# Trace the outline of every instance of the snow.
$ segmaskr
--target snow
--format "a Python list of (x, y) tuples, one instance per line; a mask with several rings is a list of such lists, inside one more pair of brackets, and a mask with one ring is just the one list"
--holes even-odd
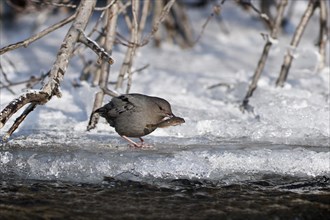
[[(267, 174), (271, 174), (313, 177), (330, 174), (330, 122), (329, 78), (330, 72), (328, 56), (326, 66), (322, 71), (317, 72), (319, 58), (318, 50), (314, 45), (318, 31), (318, 12), (311, 20), (300, 44), (294, 51), (294, 60), (284, 87), (276, 89), (275, 84), (293, 33), (282, 33), (276, 43), (272, 47), (266, 65), (255, 92), (249, 103), (253, 108), (253, 112), (242, 113), (239, 107), (245, 95), (263, 48), (265, 41), (259, 34), (268, 32), (260, 22), (229, 2), (224, 5), (222, 12), (229, 34), (223, 33), (215, 19), (210, 22), (200, 42), (194, 48), (181, 50), (178, 46), (163, 42), (161, 49), (154, 48), (150, 45), (139, 49), (133, 65), (134, 69), (150, 64), (143, 72), (134, 74), (131, 92), (143, 93), (164, 98), (170, 102), (174, 113), (186, 120), (185, 124), (164, 129), (158, 129), (144, 139), (154, 147), (145, 149), (131, 149), (103, 119), (95, 129), (87, 133), (86, 129), (95, 94), (99, 90), (83, 81), (78, 89), (71, 86), (71, 82), (79, 77), (83, 64), (76, 58), (72, 59), (61, 86), (62, 98), (55, 97), (46, 104), (38, 107), (29, 115), (7, 143), (2, 143), (0, 147), (0, 174), (9, 173), (23, 178), (40, 179), (57, 179), (75, 181), (100, 181), (105, 176), (121, 176), (128, 173), (145, 178), (196, 178), (227, 181), (233, 181), (251, 179)], [(55, 59), (56, 53), (67, 30), (67, 26), (61, 31), (55, 32), (26, 48), (19, 49), (1, 56), (1, 63), (11, 81), (20, 81), (50, 68)], [(110, 81), (115, 81), (125, 53), (124, 46), (116, 46), (112, 56), (115, 62), (111, 69)], [(0, 32), (1, 47), (25, 38), (27, 33), (17, 34), (15, 29)], [(18, 96), (25, 87), (17, 86), (12, 88), (18, 94), (14, 95), (5, 89), (1, 89), (0, 102), (1, 109)], [(190, 9), (189, 14), (197, 34), (205, 21), (200, 12)], [(296, 26), (307, 3), (300, 0), (290, 25)], [(15, 119), (23, 110), (19, 110), (0, 131), (2, 137)], [(96, 55), (92, 51), (85, 50), (88, 57), (95, 59)], [(15, 63), (15, 69), (8, 61)], [(205, 10), (204, 15), (211, 11)], [(125, 92), (125, 88), (118, 91)]]

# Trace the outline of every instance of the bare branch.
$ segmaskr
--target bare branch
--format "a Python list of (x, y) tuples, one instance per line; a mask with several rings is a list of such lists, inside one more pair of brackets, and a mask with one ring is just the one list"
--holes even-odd
[[(132, 12), (133, 16), (132, 21), (133, 19), (132, 26), (132, 34), (131, 41), (133, 42), (134, 46), (131, 48), (129, 56), (130, 56), (129, 61), (129, 63), (127, 67), (128, 79), (127, 84), (126, 93), (129, 93), (130, 87), (131, 89), (132, 79), (132, 74), (131, 69), (133, 62), (133, 58), (136, 52), (137, 46), (139, 39), (141, 31), (143, 31), (143, 29), (140, 29), (138, 22), (138, 18), (140, 10), (140, 6), (138, 1), (133, 1), (132, 4)], [(140, 21), (144, 28), (144, 26), (146, 19), (146, 15), (142, 15), (142, 17)], [(144, 5), (149, 5), (149, 0), (145, 0), (147, 1), (144, 1)], [(144, 22), (143, 20), (144, 18)]]
[(29, 113), (30, 113), (35, 109), (37, 105), (36, 103), (33, 103), (29, 105), (23, 112), (15, 121), (14, 123), (9, 130), (8, 130), (6, 134), (2, 139), (4, 141), (6, 141), (18, 127), (23, 121)]
[[(32, 2), (45, 5), (50, 5), (58, 7), (63, 7), (70, 8), (74, 9), (77, 8), (77, 5), (73, 4), (65, 3), (58, 3), (50, 1), (47, 1), (49, 2), (42, 0), (44, 1), (36, 0), (31, 0)], [(106, 10), (111, 7), (112, 7), (112, 5), (118, 0), (113, 0), (113, 1), (106, 5), (107, 6), (101, 7), (95, 7), (94, 10), (97, 11), (102, 11)]]
[(93, 10), (98, 11), (105, 11), (112, 7), (117, 1), (118, 0), (113, 0), (109, 2), (106, 6), (102, 7), (95, 7), (95, 9)]
[[(73, 23), (64, 39), (62, 44), (57, 55), (56, 61), (54, 63), (50, 72), (49, 78), (47, 83), (43, 86), (41, 90), (27, 93), (22, 95), (18, 98), (9, 103), (0, 113), (0, 128), (2, 128), (11, 116), (21, 108), (28, 103), (39, 105), (45, 104), (47, 102), (55, 95), (60, 97), (61, 95), (59, 89), (60, 83), (63, 79), (67, 67), (70, 59), (73, 53), (75, 44), (78, 40), (80, 34), (80, 30), (82, 30), (86, 28), (89, 19), (92, 13), (92, 11), (95, 5), (96, 1), (82, 0), (77, 10), (76, 17), (77, 18)], [(17, 126), (23, 121), (26, 116), (20, 116), (17, 122)], [(27, 107), (26, 115), (34, 109), (34, 107)], [(14, 122), (13, 129), (10, 130), (11, 134), (17, 128)]]
[[(93, 108), (87, 128), (88, 131), (94, 128), (95, 128), (99, 118), (99, 115), (94, 113), (95, 110), (101, 107), (104, 97), (105, 94), (112, 96), (118, 96), (119, 94), (114, 91), (111, 90), (107, 88), (109, 78), (110, 68), (110, 64), (108, 63), (103, 63), (101, 67), (99, 84), (100, 90), (95, 96), (95, 98)], [(105, 29), (105, 34), (104, 43), (105, 49), (111, 52), (114, 44), (116, 33), (118, 14), (118, 12), (119, 8), (117, 3), (114, 3), (112, 7), (107, 10), (107, 16), (105, 16), (105, 20), (106, 24)]]
[(279, 76), (276, 82), (276, 86), (283, 86), (286, 79), (293, 60), (293, 54), (292, 50), (296, 49), (298, 45), (308, 22), (312, 16), (314, 11), (317, 6), (318, 1), (314, 0), (310, 0), (306, 9), (302, 17), (298, 26), (295, 31), (294, 35), (290, 44), (290, 48), (288, 49), (283, 62)]
[(144, 30), (148, 15), (148, 11), (150, 7), (150, 0), (145, 0), (143, 6), (140, 20), (139, 27), (139, 33), (143, 34), (142, 33), (143, 29)]
[[(12, 82), (8, 79), (7, 74), (5, 70), (2, 66), (2, 64), (0, 61), (0, 71), (2, 74), (5, 80), (8, 85), (4, 84), (6, 83), (0, 81), (0, 89), (4, 88), (8, 90), (10, 93), (15, 94), (15, 92), (9, 87), (14, 83)], [(6, 60), (10, 66), (14, 69), (16, 69), (14, 64), (8, 59), (9, 60)]]
[(154, 35), (158, 30), (160, 25), (164, 20), (168, 14), (171, 8), (175, 2), (177, 0), (170, 0), (164, 7), (160, 14), (159, 18), (154, 24), (152, 30), (142, 41), (142, 46), (147, 44)]
[(265, 65), (269, 52), (274, 40), (277, 39), (278, 33), (282, 20), (284, 13), (285, 6), (287, 5), (287, 0), (281, 0), (277, 8), (277, 15), (275, 20), (275, 24), (271, 32), (271, 36), (266, 38), (268, 39), (267, 40), (263, 50), (263, 52), (259, 60), (258, 65), (254, 73), (253, 78), (250, 84), (246, 95), (240, 108), (242, 111), (247, 110), (248, 110), (249, 104), (248, 106), (249, 99), (253, 94), (254, 90), (257, 88), (257, 84), (258, 82)]
[[(124, 60), (121, 68), (118, 77), (116, 88), (122, 87), (123, 81), (127, 73), (128, 78), (126, 92), (130, 90), (132, 78), (131, 69), (134, 55), (135, 55), (137, 47), (146, 45), (153, 36), (158, 29), (160, 24), (165, 18), (172, 6), (175, 2), (175, 0), (169, 1), (164, 7), (157, 21), (154, 23), (152, 31), (141, 41), (140, 39), (142, 31), (145, 25), (147, 15), (143, 14), (140, 20), (140, 27), (139, 25), (138, 18), (139, 18), (138, 14), (140, 10), (139, 7), (139, 2), (132, 0), (132, 21), (128, 22), (131, 26), (130, 31), (131, 29), (131, 36), (129, 45), (131, 45), (126, 52)], [(146, 9), (148, 6), (150, 1), (144, 1), (144, 8), (142, 9), (143, 13), (148, 13)]]
[[(164, 3), (163, 1), (154, 1), (154, 8), (152, 20), (152, 26), (155, 26), (156, 22), (158, 22), (158, 20), (161, 14), (162, 8), (162, 7)], [(156, 31), (154, 34), (154, 38), (155, 46), (158, 47), (160, 46), (161, 42), (161, 35), (160, 31)]]
[(132, 26), (131, 21), (127, 13), (126, 8), (132, 4), (131, 0), (130, 2), (129, 0), (125, 6), (122, 2), (122, 1), (117, 2), (119, 3), (120, 10), (120, 14), (123, 14), (125, 21), (129, 30), (131, 30)]
[(44, 0), (43, 1), (37, 0), (31, 0), (32, 2), (42, 5), (49, 5), (59, 7), (63, 7), (70, 8), (74, 9), (77, 8), (77, 5), (73, 4), (65, 3), (60, 3), (48, 1), (44, 1)]
[(46, 72), (48, 73), (42, 73), (40, 77), (32, 76), (29, 79), (21, 81), (15, 82), (11, 82), (7, 85), (0, 86), (0, 89), (6, 88), (7, 89), (12, 86), (18, 86), (16, 85), (26, 84), (26, 88), (31, 89), (38, 83), (43, 80), (48, 76), (50, 71)]
[(36, 34), (29, 38), (14, 44), (11, 44), (0, 49), (0, 55), (1, 55), (9, 51), (22, 47), (26, 47), (33, 42), (41, 38), (50, 33), (63, 26), (72, 21), (76, 18), (76, 13), (69, 17), (51, 26)]
[(149, 64), (147, 64), (139, 68), (132, 71), (132, 74), (141, 72), (142, 71), (146, 69), (151, 65)]
[(202, 28), (194, 43), (194, 44), (198, 43), (201, 38), (202, 37), (207, 26), (209, 22), (215, 15), (219, 15), (221, 10), (221, 6), (219, 4), (215, 4), (212, 9), (212, 12), (208, 17), (202, 26)]
[[(137, 69), (131, 71), (132, 76), (133, 74), (142, 72), (143, 70), (148, 68), (150, 65), (151, 64), (147, 64)], [(114, 85), (118, 83), (115, 81), (109, 81), (108, 85), (109, 84), (110, 84)], [(124, 80), (127, 80), (128, 79), (127, 75), (125, 78), (124, 76)], [(112, 94), (111, 96), (113, 96)]]
[(219, 87), (224, 87), (228, 89), (232, 88), (231, 87), (231, 85), (227, 83), (218, 83), (207, 87), (207, 89), (213, 89)]
[(0, 71), (1, 71), (3, 76), (5, 80), (8, 84), (12, 84), (12, 83), (8, 78), (6, 73), (2, 67), (1, 63), (0, 62)]
[(326, 63), (326, 47), (328, 36), (327, 25), (328, 27), (328, 8), (325, 0), (319, 0), (320, 8), (320, 30), (318, 43), (319, 49), (320, 59), (318, 67), (318, 70), (320, 70), (324, 68)]
[(47, 102), (49, 97), (49, 96), (46, 92), (42, 91), (32, 91), (24, 94), (10, 102), (0, 113), (0, 129), (3, 127), (10, 117), (14, 114), (21, 108), (28, 103), (34, 103), (43, 104)]
[(266, 23), (270, 30), (273, 29), (274, 24), (273, 24), (271, 20), (268, 16), (268, 15), (262, 12), (253, 4), (252, 4), (251, 0), (245, 0), (240, 2), (242, 2), (242, 3), (251, 7), (259, 16), (262, 20)]
[(188, 16), (185, 9), (183, 5), (178, 2), (176, 2), (172, 7), (171, 9), (173, 14), (175, 25), (175, 38), (179, 45), (183, 48), (191, 47), (194, 45), (195, 41), (193, 38), (193, 32), (190, 24), (188, 18)]
[(132, 21), (130, 21), (131, 26), (131, 35), (130, 42), (133, 42), (132, 47), (129, 47), (126, 52), (125, 57), (118, 76), (116, 87), (116, 89), (122, 87), (123, 81), (124, 78), (127, 73), (128, 75), (128, 79), (127, 90), (131, 89), (130, 88), (131, 82), (131, 77), (130, 70), (132, 66), (133, 58), (137, 47), (138, 41), (138, 34), (139, 30), (138, 21), (139, 5), (139, 1), (132, 1)]
[(106, 51), (102, 48), (94, 41), (89, 38), (85, 35), (83, 30), (78, 30), (80, 31), (79, 42), (83, 43), (84, 44), (91, 49), (98, 55), (100, 59), (104, 60), (110, 64), (113, 64), (114, 62), (114, 61)]

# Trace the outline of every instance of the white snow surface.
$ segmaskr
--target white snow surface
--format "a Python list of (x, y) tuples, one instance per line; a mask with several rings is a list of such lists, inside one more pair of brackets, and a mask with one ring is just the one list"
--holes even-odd
[[(163, 97), (169, 101), (175, 114), (185, 119), (186, 123), (178, 126), (157, 130), (144, 138), (152, 148), (133, 149), (126, 144), (102, 118), (95, 129), (87, 133), (86, 128), (92, 108), (95, 93), (99, 90), (86, 82), (81, 82), (82, 87), (75, 88), (71, 86), (72, 81), (78, 78), (82, 68), (82, 62), (77, 58), (73, 58), (61, 84), (62, 98), (54, 98), (46, 104), (38, 107), (25, 120), (8, 142), (3, 142), (0, 146), (0, 174), (11, 173), (25, 178), (38, 179), (60, 179), (74, 181), (100, 181), (105, 176), (118, 176), (128, 173), (147, 178), (180, 178), (222, 180), (247, 180), (268, 174), (302, 176), (330, 175), (330, 144), (329, 57), (328, 52), (326, 67), (317, 72), (319, 58), (318, 49), (314, 44), (318, 34), (318, 12), (313, 16), (295, 53), (295, 57), (284, 88), (276, 88), (275, 83), (279, 73), (285, 53), (289, 46), (294, 29), (280, 35), (278, 42), (272, 46), (266, 65), (255, 92), (250, 100), (253, 111), (242, 113), (239, 107), (246, 93), (265, 43), (260, 34), (268, 32), (259, 20), (228, 1), (222, 9), (224, 25), (229, 29), (229, 34), (223, 33), (218, 21), (213, 20), (209, 23), (201, 40), (194, 48), (184, 50), (165, 41), (159, 49), (149, 45), (139, 49), (133, 65), (134, 70), (150, 63), (148, 68), (139, 73), (134, 74), (131, 92)], [(28, 79), (32, 75), (37, 76), (51, 67), (68, 27), (63, 28), (26, 47), (1, 55), (1, 64), (12, 82)], [(1, 47), (24, 39), (30, 35), (30, 28), (27, 24), (32, 19), (31, 15), (20, 18), (15, 29), (7, 28), (0, 32)], [(207, 7), (204, 11), (190, 9), (189, 14), (197, 37), (211, 9)], [(115, 62), (111, 70), (111, 81), (115, 81), (125, 53), (124, 46), (116, 46), (113, 55)], [(0, 102), (1, 110), (21, 93), (25, 92), (23, 85), (10, 88), (19, 93), (13, 94), (5, 89), (1, 89)], [(296, 27), (306, 6), (306, 1), (299, 1), (290, 25)], [(23, 110), (19, 110), (0, 131), (2, 137), (15, 119)], [(96, 59), (96, 55), (85, 49), (88, 58)], [(50, 19), (49, 24), (56, 22), (59, 16)], [(223, 85), (212, 88), (208, 88), (219, 83)], [(14, 69), (9, 60), (16, 65)], [(3, 74), (0, 82), (4, 82)], [(118, 92), (125, 92), (124, 88)], [(107, 97), (105, 103), (111, 98)]]

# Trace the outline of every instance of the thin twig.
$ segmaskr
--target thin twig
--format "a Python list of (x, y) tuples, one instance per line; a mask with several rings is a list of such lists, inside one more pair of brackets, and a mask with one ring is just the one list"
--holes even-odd
[[(98, 29), (97, 31), (99, 25), (103, 19), (105, 12), (106, 14), (106, 9), (104, 12), (103, 10), (99, 17), (97, 21), (95, 23), (94, 27), (92, 29), (87, 35), (89, 38), (94, 34), (92, 33), (99, 32)], [(83, 58), (83, 56), (81, 56), (82, 52), (88, 47), (86, 44), (86, 47), (82, 47), (81, 44), (75, 46), (74, 52), (75, 56), (77, 53), (79, 57), (80, 55), (80, 58)], [(100, 39), (101, 35), (101, 33), (95, 40), (96, 42)]]
[(7, 83), (11, 85), (12, 84), (13, 84), (8, 78), (6, 73), (2, 67), (1, 62), (0, 64), (0, 71), (1, 71), (4, 78)]
[(191, 26), (189, 22), (188, 16), (185, 10), (183, 5), (178, 2), (176, 2), (172, 7), (171, 9), (172, 15), (175, 25), (175, 35), (175, 39), (178, 44), (183, 48), (191, 47), (194, 45), (193, 32)]
[[(130, 56), (129, 60), (129, 64), (127, 67), (127, 71), (128, 77), (127, 84), (126, 93), (129, 93), (131, 87), (132, 81), (132, 75), (131, 70), (133, 63), (133, 59), (136, 52), (137, 46), (139, 39), (139, 33), (141, 30), (138, 23), (138, 19), (140, 11), (140, 5), (138, 1), (133, 1), (132, 4), (132, 16), (133, 14), (132, 23), (132, 35), (131, 40), (134, 44), (135, 45), (131, 48), (129, 56)], [(149, 4), (149, 0), (144, 1), (144, 5)], [(145, 16), (142, 15), (142, 18), (146, 17)], [(146, 18), (145, 18), (144, 23), (146, 20)]]
[(276, 82), (276, 86), (284, 86), (284, 82), (286, 81), (288, 74), (290, 68), (293, 60), (293, 53), (292, 51), (296, 49), (298, 45), (308, 22), (312, 16), (314, 11), (317, 6), (317, 1), (315, 0), (310, 0), (306, 9), (296, 29), (290, 45), (291, 48), (288, 49), (283, 62), (279, 76)]
[[(134, 46), (133, 42), (130, 42), (130, 40), (126, 39), (125, 36), (121, 35), (118, 31), (116, 34), (116, 41), (114, 41), (118, 44), (122, 44), (124, 46), (128, 47), (132, 47)], [(142, 45), (137, 45), (140, 46)]]
[[(131, 21), (129, 15), (128, 15), (126, 10), (127, 6), (122, 3), (122, 1), (117, 2), (119, 3), (120, 11), (121, 13), (124, 17), (126, 23), (129, 30), (131, 30), (132, 26)], [(128, 6), (132, 4), (132, 2), (131, 1), (127, 1), (131, 3)]]
[[(139, 73), (146, 69), (151, 65), (149, 64), (147, 64), (139, 68), (132, 71), (131, 73), (132, 75), (136, 73)], [(118, 83), (115, 81), (111, 81), (108, 83), (113, 85)], [(127, 75), (124, 79), (125, 80), (129, 79), (128, 78)]]
[(26, 87), (32, 89), (34, 85), (45, 79), (49, 74), (49, 70), (46, 74), (41, 74), (41, 76), (39, 77), (31, 76), (29, 79), (21, 81), (15, 82), (11, 82), (10, 84), (6, 85), (0, 86), (0, 90), (4, 88), (8, 89), (10, 87), (19, 85), (24, 84), (26, 84)]
[[(0, 90), (4, 88), (8, 90), (10, 93), (15, 94), (15, 92), (9, 87), (14, 84), (11, 80), (10, 81), (5, 70), (2, 66), (2, 64), (0, 61), (0, 71), (2, 74), (5, 80), (8, 85), (7, 85), (3, 82), (0, 81)], [(13, 69), (16, 70), (15, 65), (10, 61), (12, 60), (6, 59), (4, 58)]]
[(142, 41), (141, 46), (146, 45), (158, 30), (160, 25), (164, 20), (168, 14), (171, 8), (176, 1), (177, 0), (171, 0), (167, 2), (167, 3), (164, 7), (160, 14), (159, 18), (154, 24), (152, 30)]
[(213, 89), (219, 87), (226, 87), (227, 89), (231, 88), (231, 85), (227, 83), (218, 83), (207, 87), (207, 89)]
[[(68, 66), (69, 61), (72, 56), (74, 50), (74, 46), (77, 42), (80, 34), (80, 30), (82, 30), (86, 28), (89, 19), (91, 15), (96, 2), (87, 0), (81, 0), (80, 4), (77, 10), (76, 17), (77, 18), (73, 23), (66, 35), (60, 48), (55, 61), (50, 72), (49, 78), (47, 83), (43, 86), (41, 90), (26, 93), (15, 99), (6, 106), (0, 113), (0, 128), (2, 128), (11, 116), (24, 106), (29, 103), (37, 105), (41, 105), (46, 103), (55, 95), (59, 97), (61, 96), (60, 88), (60, 83), (63, 79), (65, 73)], [(17, 128), (14, 122), (11, 130), (6, 134), (12, 133)], [(34, 109), (31, 105), (25, 111), (26, 115)], [(21, 116), (18, 120), (18, 125), (22, 122), (26, 116)]]
[(93, 10), (98, 11), (105, 11), (112, 7), (117, 1), (118, 0), (113, 0), (109, 2), (106, 6), (102, 7), (95, 7), (95, 9)]
[(143, 1), (143, 5), (140, 21), (138, 28), (139, 34), (142, 34), (143, 29), (144, 30), (148, 15), (148, 13), (150, 6), (150, 0), (145, 0)]
[(0, 49), (0, 55), (1, 55), (9, 51), (22, 47), (26, 47), (33, 42), (41, 38), (50, 33), (63, 26), (72, 21), (76, 18), (76, 13), (74, 13), (74, 14), (67, 18), (51, 26), (36, 34), (31, 37), (19, 42), (15, 43), (16, 44), (11, 44)]
[(251, 1), (244, 1), (244, 5), (245, 4), (251, 7), (259, 16), (262, 20), (266, 23), (270, 30), (272, 30), (274, 25), (271, 20), (268, 16), (268, 15), (262, 12), (253, 4), (252, 3)]
[(249, 99), (253, 94), (254, 90), (257, 88), (257, 84), (258, 82), (265, 65), (269, 52), (274, 40), (277, 39), (279, 30), (282, 20), (284, 13), (285, 6), (287, 5), (287, 0), (281, 0), (277, 8), (277, 14), (275, 20), (275, 24), (271, 32), (271, 36), (267, 38), (266, 44), (265, 45), (263, 49), (263, 52), (259, 60), (258, 65), (254, 73), (253, 78), (250, 84), (246, 95), (240, 107), (241, 111), (248, 110), (249, 104), (248, 106)]
[(36, 108), (37, 104), (35, 103), (31, 103), (23, 112), (18, 118), (16, 118), (15, 122), (13, 124), (3, 137), (2, 139), (3, 141), (7, 141), (7, 140), (18, 127), (23, 121), (27, 116), (30, 113)]
[(1, 84), (0, 89), (6, 88), (4, 89), (7, 89), (11, 94), (15, 95), (16, 93), (9, 87), (11, 86), (5, 85), (0, 81), (0, 86)]
[[(99, 114), (94, 114), (95, 110), (101, 107), (104, 97), (105, 93), (106, 94), (113, 96), (118, 96), (119, 94), (112, 90), (108, 89), (108, 83), (110, 71), (110, 64), (108, 63), (102, 63), (100, 74), (99, 84), (100, 90), (95, 96), (95, 98), (93, 108), (87, 128), (88, 131), (96, 127), (96, 125), (99, 119)], [(117, 1), (112, 7), (107, 10), (107, 14), (105, 17), (105, 24), (106, 22), (105, 28), (104, 45), (106, 50), (108, 50), (111, 54), (115, 39), (116, 33), (118, 14), (118, 6)]]
[(114, 61), (106, 51), (102, 48), (94, 41), (90, 39), (90, 38), (86, 36), (83, 30), (78, 30), (80, 31), (79, 42), (83, 43), (84, 44), (95, 52), (99, 57), (101, 59), (109, 63), (109, 64), (113, 64), (114, 62)]
[(326, 47), (328, 36), (327, 25), (328, 27), (328, 8), (325, 0), (319, 0), (320, 8), (320, 30), (318, 43), (319, 49), (320, 58), (318, 66), (318, 70), (320, 70), (324, 68), (326, 64)]
[[(130, 42), (131, 46), (127, 49), (123, 63), (119, 73), (117, 81), (116, 88), (122, 87), (123, 81), (127, 73), (128, 79), (126, 92), (130, 91), (131, 83), (132, 79), (130, 70), (132, 66), (133, 58), (137, 48), (138, 47), (146, 45), (153, 36), (158, 29), (161, 22), (163, 22), (165, 18), (172, 6), (175, 2), (175, 0), (169, 1), (164, 7), (160, 15), (158, 20), (154, 23), (152, 31), (141, 41), (139, 41), (141, 34), (143, 26), (139, 28), (138, 20), (139, 2), (132, 0), (132, 21), (127, 22), (129, 27), (131, 26), (130, 31), (131, 29), (131, 37)], [(140, 18), (140, 24), (144, 24), (146, 20), (146, 15), (142, 15), (142, 18)], [(144, 1), (144, 4), (149, 4), (149, 1)], [(143, 10), (145, 14), (147, 10)]]
[[(154, 5), (153, 8), (154, 8), (152, 20), (152, 26), (155, 26), (156, 22), (158, 22), (158, 20), (161, 14), (162, 9), (164, 2), (162, 1), (153, 1)], [(160, 47), (161, 41), (161, 35), (160, 31), (156, 31), (154, 34), (154, 39), (155, 45), (156, 47)]]
[(21, 108), (25, 105), (29, 103), (36, 103), (43, 104), (47, 102), (49, 97), (47, 93), (42, 91), (30, 91), (20, 96), (9, 103), (0, 113), (0, 129), (3, 127), (10, 117), (14, 114)]
[(68, 3), (60, 3), (48, 1), (44, 1), (44, 0), (43, 1), (37, 0), (31, 0), (32, 2), (42, 5), (49, 5), (57, 7), (64, 7), (74, 9), (78, 8), (77, 7), (77, 5)]
[(125, 57), (118, 76), (116, 87), (116, 89), (122, 87), (124, 77), (125, 77), (126, 73), (128, 77), (127, 87), (127, 91), (129, 91), (131, 84), (131, 80), (132, 80), (130, 71), (131, 71), (132, 64), (135, 52), (138, 45), (138, 36), (139, 28), (138, 21), (139, 5), (139, 1), (136, 1), (132, 0), (132, 4), (131, 8), (132, 12), (132, 21), (130, 21), (131, 27), (131, 33), (130, 42), (132, 42), (133, 47), (128, 47), (127, 51), (126, 52)]
[(194, 43), (194, 45), (199, 42), (204, 33), (205, 30), (209, 22), (215, 15), (219, 16), (221, 10), (221, 6), (217, 4), (212, 7), (212, 13), (208, 16), (206, 20), (202, 26), (202, 28)]
[[(58, 3), (50, 1), (46, 1), (42, 0), (44, 1), (36, 0), (31, 0), (32, 2), (37, 3), (43, 5), (49, 5), (59, 7), (63, 7), (70, 8), (74, 9), (78, 7), (77, 6), (76, 4), (64, 3)], [(102, 11), (106, 10), (111, 7), (112, 7), (112, 5), (118, 0), (113, 0), (113, 1), (106, 5), (107, 6), (101, 7), (95, 7), (94, 10), (97, 11)]]

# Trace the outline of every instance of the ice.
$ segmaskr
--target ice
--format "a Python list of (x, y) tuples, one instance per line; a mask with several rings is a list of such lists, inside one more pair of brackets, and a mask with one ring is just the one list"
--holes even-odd
[(197, 144), (189, 145), (171, 146), (161, 143), (157, 143), (157, 147), (141, 150), (124, 147), (100, 147), (85, 149), (78, 147), (74, 149), (59, 147), (48, 147), (40, 146), (40, 149), (26, 149), (18, 148), (0, 153), (0, 171), (16, 175), (24, 178), (48, 180), (56, 179), (69, 181), (90, 182), (100, 182), (105, 177), (115, 177), (126, 173), (130, 173), (143, 179), (177, 179), (181, 178), (194, 179), (203, 179), (229, 181), (259, 180), (260, 175), (272, 174), (305, 177), (325, 176), (330, 174), (330, 166), (329, 162), (330, 152), (318, 149), (312, 149), (292, 146), (290, 150), (286, 145), (259, 144), (259, 146), (250, 143), (245, 145), (224, 143), (210, 146)]
[(1, 164), (6, 164), (12, 160), (13, 159), (13, 155), (11, 153), (7, 152), (0, 152), (1, 157), (0, 158)]
[[(126, 176), (144, 178), (165, 178), (174, 179), (181, 178), (229, 181), (255, 179), (268, 174), (313, 177), (323, 175), (329, 176), (330, 168), (330, 155), (329, 150), (330, 140), (330, 71), (328, 58), (325, 68), (321, 72), (316, 72), (319, 59), (318, 48), (314, 46), (315, 35), (318, 31), (318, 18), (313, 16), (300, 44), (294, 51), (295, 57), (284, 88), (276, 88), (275, 83), (293, 33), (282, 33), (271, 50), (257, 89), (249, 102), (254, 111), (242, 113), (239, 107), (247, 91), (265, 42), (259, 35), (267, 32), (263, 25), (230, 3), (222, 9), (223, 19), (230, 30), (229, 34), (222, 33), (215, 19), (210, 21), (201, 40), (194, 48), (182, 50), (177, 46), (164, 42), (159, 50), (149, 45), (139, 49), (133, 65), (134, 70), (150, 63), (148, 68), (141, 72), (133, 75), (133, 82), (131, 91), (166, 98), (172, 105), (173, 112), (187, 122), (183, 125), (157, 130), (144, 139), (154, 147), (148, 149), (131, 149), (102, 118), (95, 129), (87, 133), (86, 128), (93, 105), (94, 96), (98, 88), (92, 87), (86, 82), (82, 82), (80, 87), (74, 88), (71, 83), (78, 78), (82, 67), (81, 63), (76, 57), (72, 60), (61, 85), (62, 98), (53, 97), (47, 104), (38, 107), (29, 115), (7, 143), (0, 143), (0, 175), (7, 174), (29, 179), (53, 179), (89, 182), (100, 182), (105, 176), (110, 177)], [(12, 82), (20, 81), (50, 68), (65, 32), (57, 31), (26, 48), (10, 52), (0, 61)], [(126, 50), (119, 45), (112, 53), (115, 62), (111, 69), (110, 80), (115, 81)], [(1, 47), (22, 39), (17, 35), (16, 30), (8, 30), (0, 33)], [(205, 20), (198, 11), (190, 10), (189, 14), (197, 33)], [(0, 108), (2, 109), (17, 96), (2, 88), (0, 96)], [(299, 10), (295, 11), (291, 25), (297, 25), (306, 4), (297, 3)], [(2, 137), (15, 119), (22, 112), (22, 108), (6, 124), (0, 131)], [(19, 95), (24, 86), (12, 87)], [(95, 54), (86, 50), (87, 57), (95, 58)], [(8, 58), (15, 64), (15, 68), (9, 65)], [(109, 101), (111, 97), (106, 97), (105, 103)], [(329, 44), (326, 51), (330, 51)]]

